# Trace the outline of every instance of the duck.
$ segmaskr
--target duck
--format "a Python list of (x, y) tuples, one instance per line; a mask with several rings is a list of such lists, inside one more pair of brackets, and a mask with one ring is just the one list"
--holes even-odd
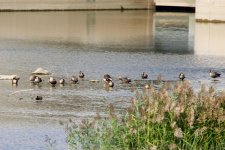
[(105, 74), (103, 77), (103, 81), (108, 82), (106, 81), (112, 80), (111, 76), (109, 74)]
[(65, 83), (65, 79), (61, 78), (59, 81), (60, 84), (64, 84)]
[(108, 78), (106, 82), (105, 80), (105, 86), (110, 87), (114, 87), (114, 83), (111, 78)]
[(35, 75), (31, 75), (29, 78), (30, 81), (33, 82), (34, 82), (34, 81), (37, 76)]
[(36, 96), (35, 100), (38, 101), (40, 101), (44, 98), (41, 96)]
[(18, 81), (20, 78), (16, 76), (14, 78), (13, 76), (12, 83), (13, 85), (17, 85), (18, 83)]
[(217, 72), (212, 70), (211, 68), (209, 74), (211, 78), (215, 78), (220, 77), (221, 74)]
[(36, 77), (33, 82), (33, 83), (38, 84), (42, 82), (42, 79), (40, 77), (36, 76)]
[(148, 74), (144, 72), (143, 72), (141, 76), (142, 79), (147, 79), (148, 78)]
[(76, 76), (72, 76), (71, 78), (71, 82), (74, 84), (76, 84), (78, 82), (78, 78)]
[(109, 88), (110, 87), (114, 87), (114, 83), (111, 79), (108, 83)]
[(121, 77), (120, 75), (119, 79), (120, 81), (121, 79), (122, 83), (126, 83), (127, 84), (131, 82), (131, 79), (127, 77)]
[(184, 73), (181, 72), (179, 75), (179, 79), (182, 81), (186, 78)]
[(49, 78), (49, 82), (51, 85), (55, 85), (57, 83), (56, 79), (55, 79), (52, 77)]
[(81, 70), (79, 73), (79, 78), (84, 78), (85, 75), (84, 74)]

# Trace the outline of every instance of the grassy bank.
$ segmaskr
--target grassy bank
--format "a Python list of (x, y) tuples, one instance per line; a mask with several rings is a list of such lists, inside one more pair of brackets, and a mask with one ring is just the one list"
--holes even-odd
[(225, 145), (225, 93), (221, 92), (217, 92), (211, 87), (208, 88), (203, 85), (199, 92), (194, 92), (190, 85), (186, 81), (173, 86), (166, 84), (157, 90), (152, 86), (140, 93), (137, 93), (136, 97), (131, 99), (131, 104), (129, 108), (119, 115), (114, 109), (112, 105), (109, 106), (109, 116), (103, 119), (99, 116), (93, 121), (83, 121), (81, 125), (71, 127), (68, 136), (69, 149), (142, 149), (140, 150), (147, 149), (198, 149), (223, 149)]

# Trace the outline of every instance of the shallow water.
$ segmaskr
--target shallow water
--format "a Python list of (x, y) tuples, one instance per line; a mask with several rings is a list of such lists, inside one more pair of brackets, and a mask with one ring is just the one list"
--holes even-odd
[[(46, 149), (48, 145), (46, 141), (46, 136), (57, 141), (53, 144), (55, 149), (66, 149), (66, 133), (63, 126), (59, 124), (59, 120), (66, 121), (71, 117), (75, 122), (87, 118), (92, 118), (98, 112), (104, 116), (108, 104), (113, 103), (117, 110), (125, 108), (129, 105), (130, 97), (135, 96), (137, 89), (142, 89), (144, 84), (156, 79), (160, 73), (165, 81), (177, 82), (179, 72), (184, 72), (187, 77), (187, 80), (191, 82), (195, 89), (198, 89), (202, 83), (215, 86), (218, 90), (223, 90), (225, 83), (223, 75), (218, 81), (211, 80), (208, 74), (210, 67), (222, 73), (225, 71), (225, 52), (224, 38), (225, 24), (200, 24), (194, 22), (194, 14), (182, 13), (154, 13), (150, 11), (79, 11), (75, 12), (71, 11), (68, 12), (0, 12), (0, 18), (1, 22), (0, 29), (0, 66), (1, 74), (17, 74), (20, 78), (18, 86), (12, 86), (10, 81), (0, 81), (0, 92), (1, 96), (0, 103), (1, 120), (0, 149)], [(44, 82), (38, 86), (30, 84), (28, 80), (29, 74), (39, 66), (50, 71), (57, 78), (64, 77), (68, 83), (62, 86), (51, 87), (48, 83), (48, 76), (43, 76)], [(116, 86), (112, 89), (108, 89), (103, 86), (102, 78), (105, 73), (112, 75)], [(76, 85), (70, 85), (69, 80), (70, 76), (77, 75), (80, 70), (84, 71), (85, 75), (85, 79), (81, 81)], [(129, 85), (123, 85), (117, 80), (120, 75), (129, 77), (134, 81)], [(149, 80), (144, 81), (140, 81), (140, 74), (144, 71), (149, 74)], [(36, 102), (35, 98), (38, 94), (44, 97), (42, 102)], [(96, 83), (90, 82), (90, 80), (100, 80)]]

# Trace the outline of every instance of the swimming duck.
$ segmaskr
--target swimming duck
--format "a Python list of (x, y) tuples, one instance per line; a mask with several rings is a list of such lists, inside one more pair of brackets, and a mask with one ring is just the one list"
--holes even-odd
[(179, 75), (179, 79), (182, 81), (186, 78), (184, 74), (184, 73), (181, 72)]
[(147, 79), (148, 77), (148, 73), (147, 75), (144, 71), (141, 76), (143, 80), (144, 79)]
[(51, 85), (55, 85), (57, 83), (56, 79), (55, 79), (52, 77), (49, 78), (49, 82)]
[(76, 76), (72, 76), (71, 78), (71, 82), (74, 84), (76, 84), (78, 82), (78, 78)]
[(221, 74), (210, 69), (210, 70), (209, 74), (211, 78), (215, 78), (220, 77)]
[(105, 74), (103, 77), (103, 81), (108, 82), (106, 81), (112, 80), (111, 76), (109, 74)]
[(85, 75), (84, 74), (81, 70), (79, 73), (79, 78), (84, 78)]
[(110, 87), (114, 87), (114, 82), (110, 79), (112, 78), (108, 78), (106, 82), (105, 80), (105, 86)]
[(18, 83), (18, 81), (20, 78), (16, 76), (14, 78), (13, 76), (12, 83), (13, 85), (17, 85)]
[(33, 82), (33, 83), (38, 84), (42, 82), (42, 79), (40, 77), (36, 76), (36, 77)]
[(126, 83), (127, 84), (131, 82), (131, 79), (127, 77), (121, 77), (120, 75), (119, 79), (120, 81), (121, 79), (122, 83)]
[(38, 101), (40, 101), (44, 98), (41, 96), (36, 96), (35, 100)]
[(60, 85), (61, 84), (64, 84), (65, 82), (65, 78), (64, 80), (63, 78), (59, 80)]
[(114, 83), (111, 79), (108, 83), (109, 88), (110, 87), (114, 87)]

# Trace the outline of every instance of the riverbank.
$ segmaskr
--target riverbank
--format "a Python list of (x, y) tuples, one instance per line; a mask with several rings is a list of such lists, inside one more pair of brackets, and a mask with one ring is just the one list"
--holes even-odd
[(212, 87), (202, 86), (200, 92), (195, 92), (192, 88), (189, 83), (185, 81), (174, 86), (168, 83), (164, 83), (160, 89), (156, 89), (153, 84), (151, 85), (141, 93), (137, 93), (135, 98), (131, 98), (131, 105), (126, 111), (121, 113), (116, 111), (112, 105), (108, 106), (109, 116), (105, 119), (103, 119), (98, 115), (94, 121), (83, 121), (81, 125), (71, 127), (68, 137), (68, 140), (70, 149), (87, 149), (91, 148), (98, 149), (148, 149), (155, 150), (168, 149), (172, 150), (179, 149), (200, 149), (204, 150), (211, 149), (222, 149), (225, 143), (224, 120), (225, 120), (224, 113), (225, 92), (219, 92)]

